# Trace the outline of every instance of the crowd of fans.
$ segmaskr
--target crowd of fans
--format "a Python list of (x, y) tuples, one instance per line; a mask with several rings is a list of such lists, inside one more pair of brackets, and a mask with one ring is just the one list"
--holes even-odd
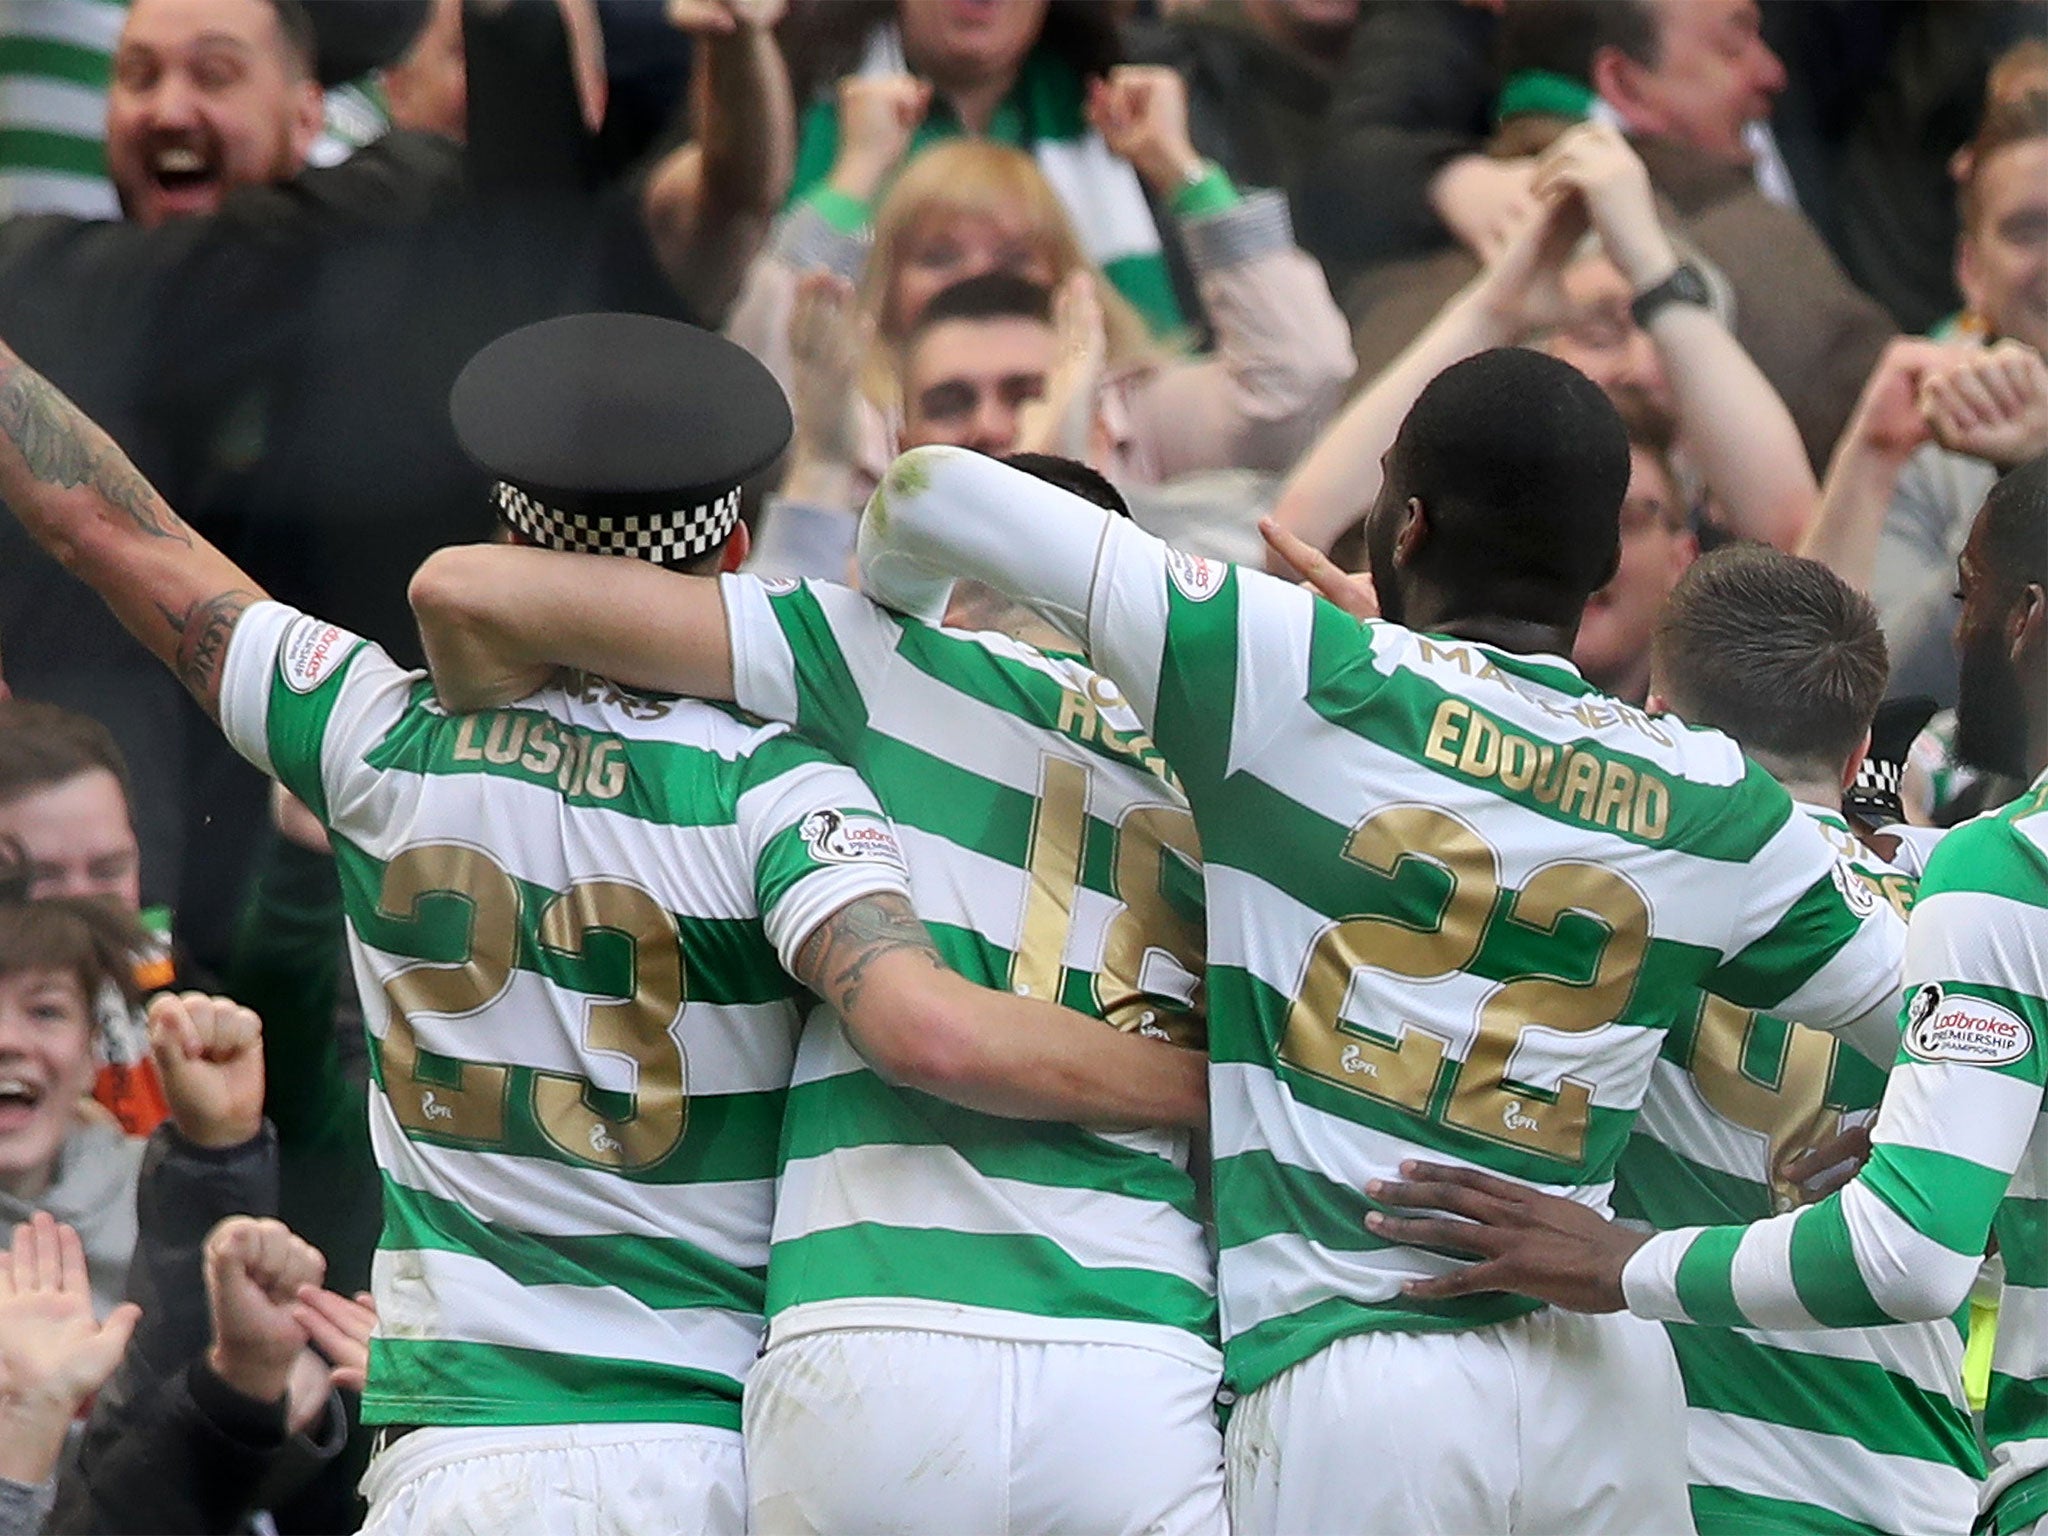
[[(0, 336), (108, 430), (175, 508), (276, 596), (418, 659), (406, 583), (433, 549), (490, 536), (489, 479), (457, 447), (445, 403), (461, 364), (491, 337), (555, 313), (629, 308), (718, 328), (766, 363), (792, 401), (792, 448), (746, 492), (754, 572), (850, 581), (860, 511), (900, 450), (937, 443), (1082, 460), (1121, 491), (1139, 525), (1191, 553), (1306, 575), (1357, 612), (1373, 611), (1360, 533), (1398, 427), (1433, 378), (1486, 348), (1527, 345), (1578, 368), (1619, 408), (1631, 449), (1619, 568), (1589, 606), (1572, 659), (1600, 691), (1642, 705), (1668, 600), (1701, 552), (1749, 541), (1819, 560), (1874, 603), (1890, 653), (1887, 719), (1906, 820), (1946, 826), (2018, 790), (1958, 739), (1955, 562), (1992, 485), (2048, 446), (2048, 26), (2023, 0), (426, 0), (14, 0), (0, 18)], [(0, 1531), (350, 1530), (367, 1443), (351, 1420), (375, 1317), (366, 1292), (381, 1194), (363, 1120), (364, 1048), (343, 964), (340, 890), (319, 824), (237, 758), (84, 588), (0, 517), (0, 1223)]]

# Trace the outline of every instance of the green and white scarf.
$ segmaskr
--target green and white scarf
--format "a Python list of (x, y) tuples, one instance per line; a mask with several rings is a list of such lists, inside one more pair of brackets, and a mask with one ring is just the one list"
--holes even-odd
[[(1185, 323), (1163, 255), (1158, 230), (1136, 171), (1115, 155), (1085, 120), (1083, 79), (1066, 62), (1040, 47), (1027, 57), (1011, 90), (995, 111), (986, 137), (1030, 151), (1074, 223), (1081, 245), (1121, 294), (1139, 310), (1156, 336), (1167, 337), (1182, 330)], [(838, 153), (838, 127), (834, 100), (825, 96), (809, 105), (802, 120), (791, 197), (793, 203), (824, 182)], [(876, 29), (857, 72), (863, 76), (909, 73), (896, 27), (889, 25)], [(915, 134), (906, 160), (929, 146), (966, 132), (946, 102), (937, 99)]]

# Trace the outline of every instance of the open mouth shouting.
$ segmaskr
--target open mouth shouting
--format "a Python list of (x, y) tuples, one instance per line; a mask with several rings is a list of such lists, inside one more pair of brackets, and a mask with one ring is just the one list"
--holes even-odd
[(37, 1110), (47, 1094), (44, 1085), (18, 1073), (0, 1071), (0, 1136), (16, 1132), (33, 1123)]
[(202, 140), (182, 138), (152, 145), (143, 158), (149, 194), (161, 218), (209, 214), (217, 210), (224, 188), (219, 147)]

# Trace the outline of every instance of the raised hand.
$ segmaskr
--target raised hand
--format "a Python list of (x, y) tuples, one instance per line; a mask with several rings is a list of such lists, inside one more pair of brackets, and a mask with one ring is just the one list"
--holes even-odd
[(95, 1321), (82, 1245), (75, 1230), (38, 1211), (30, 1221), (13, 1227), (11, 1248), (0, 1255), (0, 1476), (31, 1483), (42, 1481), (54, 1463), (77, 1409), (108, 1379), (120, 1361), (141, 1313), (133, 1303), (123, 1303), (102, 1322)]
[(1511, 231), (1525, 221), (1538, 207), (1533, 191), (1534, 161), (1526, 157), (1499, 159), (1470, 153), (1451, 160), (1431, 180), (1429, 192), (1431, 204), (1448, 231), (1472, 254), (1486, 261), (1498, 253)]
[(153, 997), (147, 1011), (150, 1042), (176, 1129), (189, 1140), (202, 1147), (223, 1148), (247, 1142), (261, 1131), (265, 1086), (261, 1026), (257, 1014), (227, 998), (190, 992)]
[(1516, 338), (1563, 324), (1569, 311), (1562, 284), (1562, 272), (1589, 226), (1589, 215), (1584, 198), (1561, 187), (1514, 215), (1489, 259), (1478, 285), (1484, 302), (1504, 327)]
[(871, 200), (884, 182), (903, 160), (917, 129), (929, 109), (933, 88), (926, 82), (905, 74), (880, 76), (851, 75), (840, 80), (837, 87), (839, 149), (828, 181), (834, 189), (863, 201)]
[(858, 371), (871, 339), (872, 327), (857, 316), (852, 285), (834, 274), (814, 271), (799, 278), (790, 323), (792, 372), (790, 392), (794, 425), (790, 467), (783, 492), (794, 499), (836, 507), (851, 498), (851, 476), (859, 457), (862, 416)]
[(204, 1244), (203, 1267), (213, 1326), (213, 1340), (206, 1358), (211, 1369), (235, 1390), (260, 1401), (272, 1402), (284, 1397), (296, 1360), (309, 1342), (308, 1331), (297, 1312), (300, 1288), (319, 1285), (325, 1274), (325, 1256), (276, 1219), (233, 1215), (215, 1226)]
[(1170, 196), (1198, 173), (1202, 163), (1190, 142), (1185, 82), (1173, 69), (1164, 66), (1124, 65), (1089, 83), (1087, 118), (1114, 154), (1130, 163), (1156, 192)]
[(666, 0), (665, 15), (669, 25), (681, 31), (702, 36), (725, 36), (743, 29), (760, 30), (771, 28), (780, 20), (786, 8), (787, 0)]
[(1648, 174), (1642, 162), (1620, 132), (1609, 125), (1590, 123), (1572, 128), (1558, 138), (1536, 163), (1532, 187), (1536, 196), (1545, 199), (1577, 194), (1583, 200), (1608, 256), (1634, 288), (1641, 291), (1665, 279), (1678, 264), (1674, 248), (1663, 229)]
[(1362, 620), (1380, 617), (1376, 593), (1370, 574), (1344, 572), (1321, 551), (1280, 526), (1271, 516), (1259, 519), (1258, 529), (1273, 557), (1268, 566), (1275, 574), (1294, 573), (1300, 580), (1348, 614)]
[(1865, 385), (1843, 439), (1888, 457), (1902, 458), (1934, 436), (1921, 398), (1924, 383), (1933, 375), (1955, 365), (1964, 355), (1961, 348), (1917, 337), (1899, 337), (1889, 343)]
[[(1419, 1299), (1444, 1299), (1486, 1292), (1515, 1292), (1577, 1312), (1613, 1312), (1626, 1306), (1620, 1278), (1628, 1260), (1648, 1238), (1569, 1200), (1476, 1170), (1412, 1161), (1401, 1164), (1402, 1180), (1372, 1180), (1365, 1191), (1377, 1203), (1397, 1210), (1375, 1210), (1365, 1218), (1369, 1231), (1391, 1242), (1473, 1256), (1478, 1262), (1438, 1277), (1407, 1283), (1403, 1293)], [(1448, 1213), (1424, 1216), (1399, 1215), (1398, 1209)]]
[(1917, 400), (1934, 437), (1944, 447), (2009, 469), (2048, 450), (2048, 366), (2033, 348), (2009, 338), (1966, 356), (1923, 378)]
[(1057, 341), (1056, 359), (1047, 380), (1045, 394), (1020, 410), (1017, 450), (1050, 453), (1085, 461), (1090, 457), (1097, 404), (1106, 362), (1106, 329), (1094, 273), (1081, 267), (1062, 280), (1053, 296), (1052, 319)]

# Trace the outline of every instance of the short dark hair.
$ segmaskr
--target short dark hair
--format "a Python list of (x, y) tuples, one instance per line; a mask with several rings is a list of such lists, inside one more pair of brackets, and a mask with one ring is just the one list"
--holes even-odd
[(111, 772), (120, 784), (124, 800), (132, 800), (126, 762), (109, 729), (96, 718), (42, 701), (13, 698), (0, 700), (0, 806), (99, 768)]
[(951, 321), (981, 322), (1005, 319), (1025, 319), (1050, 324), (1051, 298), (1048, 288), (1010, 272), (992, 271), (959, 280), (934, 294), (904, 339), (906, 350), (934, 326)]
[(0, 904), (0, 976), (30, 970), (68, 971), (75, 975), (90, 1006), (104, 985), (113, 985), (130, 1004), (137, 1000), (136, 962), (147, 946), (147, 938), (136, 919), (108, 901), (86, 898), (59, 898)]
[(1611, 578), (1618, 558), (1620, 512), (1630, 474), (1628, 437), (1614, 407), (1596, 385), (1568, 364), (1526, 348), (1496, 348), (1464, 360), (1442, 372), (1423, 390), (1400, 427), (1387, 459), (1387, 495), (1420, 501), (1431, 532), (1412, 569), (1443, 590), (1506, 617), (1550, 625), (1577, 625), (1587, 598)]
[(311, 14), (303, 0), (267, 0), (276, 20), (289, 57), (295, 68), (305, 77), (317, 80), (319, 52), (318, 34)]
[(1695, 561), (1668, 598), (1652, 647), (1654, 684), (1672, 709), (1689, 723), (1721, 729), (1772, 772), (1794, 778), (1838, 774), (1864, 739), (1888, 684), (1890, 658), (1874, 605), (1824, 565), (1749, 541), (1723, 546)]
[(1131, 514), (1126, 500), (1107, 478), (1085, 463), (1059, 455), (1031, 452), (1018, 452), (1002, 456), (1001, 462), (1075, 495), (1103, 509), (1128, 519)]
[(2035, 583), (2048, 587), (2048, 454), (2042, 454), (2015, 467), (1998, 480), (1987, 495), (1978, 516), (1983, 525), (1986, 552), (1993, 576), (2010, 590)]
[(1661, 31), (1653, 0), (1507, 0), (1502, 11), (1497, 46), (1501, 78), (1525, 71), (1545, 70), (1590, 85), (1595, 55), (1603, 48), (1612, 47), (1646, 68), (1656, 68), (1661, 58)]
[(1974, 225), (1980, 206), (1979, 184), (1985, 164), (1999, 151), (2030, 140), (2048, 136), (2048, 90), (2033, 89), (2011, 98), (1990, 101), (1976, 134), (1967, 149), (1967, 166), (1959, 190), (1959, 212), (1962, 226), (1966, 234)]

